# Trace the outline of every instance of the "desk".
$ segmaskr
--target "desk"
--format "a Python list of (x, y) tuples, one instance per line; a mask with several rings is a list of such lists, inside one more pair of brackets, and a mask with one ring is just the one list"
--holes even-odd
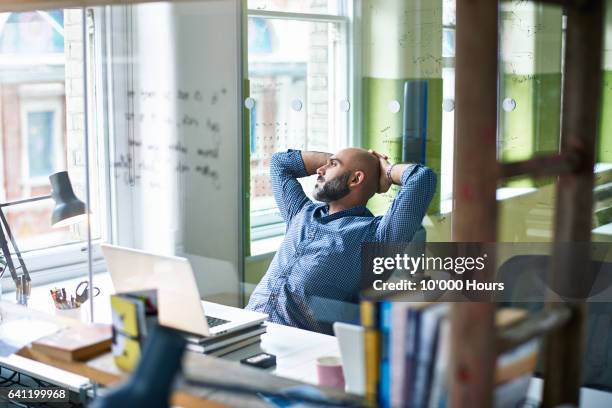
[[(302, 385), (303, 383), (269, 374), (261, 370), (243, 366), (227, 360), (208, 357), (197, 353), (185, 353), (183, 360), (183, 371), (186, 377), (208, 381), (222, 381), (226, 377), (232, 384), (256, 386), (271, 392)], [(26, 347), (19, 352), (20, 356), (29, 359), (86, 377), (97, 383), (107, 386), (115, 385), (125, 379), (126, 375), (118, 370), (115, 365), (111, 354), (107, 353), (86, 362), (64, 362), (36, 352)], [(238, 395), (206, 388), (187, 385), (179, 381), (172, 398), (172, 404), (184, 407), (212, 407), (229, 406), (270, 407), (261, 398), (254, 396)], [(351, 397), (337, 390), (329, 389), (321, 390), (326, 396), (356, 402), (361, 400), (357, 397)]]
[[(296, 386), (305, 383), (316, 384), (317, 379), (315, 362), (318, 357), (329, 355), (339, 355), (338, 345), (335, 337), (267, 322), (267, 332), (262, 337), (261, 343), (255, 344), (229, 354), (220, 359), (209, 358), (195, 353), (186, 353), (184, 363), (185, 370), (199, 376), (209, 373), (218, 373), (229, 372), (236, 373), (235, 377), (253, 381), (252, 384), (270, 384), (271, 388)], [(33, 375), (46, 375), (46, 378), (68, 378), (74, 383), (79, 384), (89, 379), (103, 385), (112, 385), (122, 380), (126, 376), (115, 368), (110, 353), (84, 363), (70, 363), (62, 362), (34, 352), (25, 348), (20, 353), (0, 360), (0, 364), (5, 364), (15, 370), (22, 371), (28, 370)], [(202, 406), (203, 398), (212, 406), (218, 406), (215, 401), (230, 405), (267, 406), (257, 397), (238, 396), (182, 385), (174, 395), (173, 403), (183, 406)], [(41, 315), (55, 309), (48, 292), (54, 286), (63, 287), (73, 290), (82, 279), (75, 279), (33, 288), (28, 310)], [(94, 275), (94, 284), (101, 289), (102, 295), (95, 298), (94, 317), (96, 322), (111, 323), (110, 294), (114, 292), (108, 273)], [(277, 355), (277, 366), (268, 372), (242, 366), (237, 362), (241, 359), (262, 351)], [(340, 397), (342, 393), (326, 391), (328, 395)], [(55, 318), (45, 314), (47, 319)]]
[[(251, 345), (245, 348), (223, 356), (225, 360), (237, 362), (241, 359), (263, 351), (275, 355), (277, 359), (277, 366), (270, 373), (283, 377), (313, 384), (317, 383), (316, 369), (315, 362), (318, 357), (330, 355), (335, 357), (340, 355), (336, 337), (268, 322), (266, 321), (267, 331), (262, 337), (261, 343)], [(94, 285), (101, 289), (101, 295), (95, 298), (94, 313), (94, 322), (112, 324), (110, 300), (109, 295), (115, 292), (108, 272), (94, 275)], [(38, 286), (32, 289), (32, 294), (28, 305), (29, 309), (47, 313), (54, 308), (49, 292), (53, 287), (63, 287), (72, 290), (85, 278), (77, 278), (49, 285)]]

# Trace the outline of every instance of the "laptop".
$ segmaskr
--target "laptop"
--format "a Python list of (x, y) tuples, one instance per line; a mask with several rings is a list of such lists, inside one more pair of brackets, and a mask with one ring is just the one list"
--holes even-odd
[(158, 318), (162, 325), (200, 336), (209, 337), (224, 335), (261, 324), (268, 316), (264, 314), (201, 300), (192, 267), (187, 259), (179, 257), (158, 255), (138, 250), (106, 244), (100, 244), (116, 292), (120, 293), (152, 289), (158, 289)]

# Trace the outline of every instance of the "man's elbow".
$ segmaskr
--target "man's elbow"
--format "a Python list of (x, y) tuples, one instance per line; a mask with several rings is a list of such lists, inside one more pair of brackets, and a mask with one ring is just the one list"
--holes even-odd
[(270, 166), (273, 167), (282, 165), (283, 160), (287, 153), (282, 151), (281, 152), (277, 152), (272, 155), (270, 161)]
[(280, 151), (282, 152), (277, 152), (272, 155), (270, 161), (270, 175), (272, 179), (288, 171), (289, 164), (290, 164), (287, 156), (288, 152), (286, 151)]
[(421, 186), (421, 190), (425, 193), (428, 198), (428, 201), (431, 201), (436, 191), (437, 181), (437, 176), (435, 172), (429, 167), (423, 166), (422, 171), (419, 178), (419, 183)]

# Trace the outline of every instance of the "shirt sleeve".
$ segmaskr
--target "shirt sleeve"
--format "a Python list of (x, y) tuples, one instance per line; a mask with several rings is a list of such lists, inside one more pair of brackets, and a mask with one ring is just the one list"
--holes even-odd
[(422, 220), (435, 193), (436, 187), (436, 175), (430, 168), (417, 164), (405, 169), (401, 177), (401, 188), (387, 212), (381, 219), (376, 230), (376, 241), (383, 242), (410, 242), (418, 228), (421, 226)]
[(285, 222), (288, 223), (307, 203), (311, 202), (304, 192), (302, 187), (297, 178), (305, 177), (308, 175), (300, 151), (291, 149), (286, 152), (279, 152), (274, 154), (271, 159), (270, 168), (270, 174), (274, 196), (278, 207)]

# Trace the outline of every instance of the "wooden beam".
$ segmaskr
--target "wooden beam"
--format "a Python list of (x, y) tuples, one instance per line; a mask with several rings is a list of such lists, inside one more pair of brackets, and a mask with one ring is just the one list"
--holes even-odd
[[(463, 242), (495, 242), (497, 237), (497, 215), (496, 192), (499, 167), (496, 158), (498, 37), (498, 2), (487, 0), (457, 1), (456, 12), (456, 121), (454, 185), (454, 207), (452, 221), (452, 240)], [(451, 311), (450, 407), (491, 407), (493, 403), (495, 356), (494, 303), (453, 303)], [(494, 265), (494, 254), (489, 254), (489, 264)], [(485, 276), (491, 276), (492, 270), (485, 270)]]
[[(543, 407), (552, 407), (562, 404), (579, 405), (579, 401), (586, 306), (580, 299), (588, 288), (582, 287), (582, 282), (592, 282), (590, 278), (582, 275), (593, 272), (591, 268), (585, 267), (589, 261), (589, 252), (587, 247), (574, 246), (569, 250), (568, 242), (590, 242), (593, 199), (595, 145), (600, 107), (601, 77), (601, 58), (604, 10), (602, 0), (585, 1), (578, 7), (567, 7), (567, 28), (566, 32), (561, 140), (561, 154), (573, 151), (581, 155), (580, 165), (574, 172), (560, 175), (557, 184), (554, 241), (551, 260), (548, 281), (553, 290), (569, 299), (567, 304), (572, 310), (572, 316), (568, 324), (548, 336), (545, 357), (546, 362)], [(553, 303), (547, 303), (548, 308), (558, 307)]]
[[(43, 10), (69, 8), (74, 8), (89, 7), (107, 5), (122, 5), (151, 2), (155, 2), (157, 0), (0, 0), (0, 12), (20, 12), (38, 10)], [(176, 2), (176, 0), (172, 0), (168, 2)]]
[(580, 156), (574, 152), (568, 152), (568, 153), (544, 156), (518, 162), (504, 163), (500, 165), (500, 179), (506, 179), (521, 176), (539, 177), (554, 176), (574, 171), (580, 166)]

